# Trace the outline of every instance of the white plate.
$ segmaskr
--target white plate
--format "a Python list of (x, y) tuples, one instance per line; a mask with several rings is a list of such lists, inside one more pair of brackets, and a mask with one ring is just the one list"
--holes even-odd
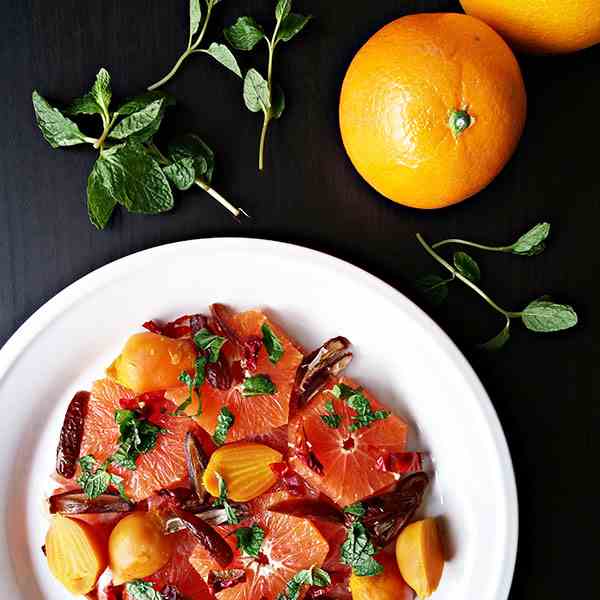
[(448, 533), (450, 558), (434, 600), (506, 600), (515, 564), (518, 530), (518, 514), (515, 481), (507, 445), (490, 400), (470, 366), (446, 335), (418, 308), (397, 291), (367, 273), (343, 261), (304, 248), (275, 242), (245, 239), (205, 239), (161, 246), (121, 259), (86, 276), (50, 300), (21, 327), (0, 352), (0, 397), (3, 409), (0, 442), (0, 597), (16, 600), (63, 600), (68, 594), (50, 576), (41, 551), (46, 525), (42, 500), (53, 465), (57, 437), (67, 403), (76, 390), (89, 388), (90, 382), (101, 375), (128, 335), (148, 318), (168, 319), (184, 313), (203, 311), (210, 302), (221, 301), (240, 309), (258, 306), (268, 307), (287, 329), (308, 348), (340, 333), (352, 339), (356, 357), (349, 372), (415, 426), (413, 443), (432, 452), (436, 466), (436, 479), (426, 512), (442, 516)]

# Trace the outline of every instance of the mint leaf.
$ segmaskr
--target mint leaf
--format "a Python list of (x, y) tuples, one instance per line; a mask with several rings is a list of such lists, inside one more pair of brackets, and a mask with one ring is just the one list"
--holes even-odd
[(366, 514), (366, 510), (364, 506), (361, 502), (356, 502), (355, 504), (349, 505), (344, 508), (344, 513), (350, 514), (358, 517), (362, 517)]
[(354, 574), (361, 576), (372, 576), (383, 572), (383, 566), (372, 557), (376, 554), (376, 550), (369, 538), (368, 533), (364, 525), (358, 521), (354, 521), (347, 530), (345, 540), (341, 547), (341, 562), (352, 567)]
[(237, 540), (237, 546), (245, 555), (258, 558), (265, 535), (264, 531), (256, 522), (250, 527), (242, 527), (236, 530), (235, 533)]
[(195, 180), (195, 175), (194, 160), (191, 158), (184, 158), (175, 162), (163, 168), (163, 171), (169, 180), (175, 185), (178, 190), (184, 191), (190, 188), (193, 184)]
[(198, 31), (201, 20), (202, 13), (201, 11), (200, 0), (190, 0), (189, 5), (189, 14), (190, 42), (193, 35)]
[(188, 373), (184, 371), (179, 376), (179, 380), (187, 386), (189, 391), (189, 395), (187, 399), (179, 405), (174, 413), (174, 416), (182, 415), (192, 402), (192, 398), (194, 390), (196, 388), (199, 405), (195, 416), (200, 416), (202, 413), (202, 403), (200, 397), (200, 388), (205, 382), (207, 358), (200, 354), (195, 361), (195, 373), (193, 377)]
[(257, 70), (250, 68), (246, 74), (243, 87), (243, 95), (246, 106), (251, 112), (257, 112), (262, 111), (266, 113), (270, 110), (270, 95), (267, 82)]
[(335, 429), (340, 427), (341, 421), (341, 416), (336, 413), (331, 400), (328, 400), (325, 405), (325, 410), (329, 413), (325, 415), (321, 415), (321, 418), (325, 424), (331, 428)]
[(227, 41), (237, 50), (248, 51), (252, 50), (265, 36), (262, 27), (251, 17), (245, 16), (239, 18), (234, 24), (224, 30), (224, 35)]
[(536, 224), (531, 230), (530, 230), (519, 238), (511, 247), (512, 253), (520, 255), (533, 256), (541, 253), (545, 248), (545, 241), (549, 235), (550, 231), (550, 224), (546, 222)]
[(67, 109), (65, 110), (66, 114), (73, 115), (84, 114), (89, 115), (98, 114), (102, 114), (101, 108), (93, 97), (89, 93), (81, 97), (73, 100)]
[(284, 20), (290, 12), (292, 4), (291, 0), (278, 0), (275, 10), (275, 15), (277, 20), (280, 21)]
[(272, 98), (271, 118), (275, 119), (279, 119), (284, 111), (285, 107), (285, 96), (282, 88), (277, 84), (273, 85)]
[(90, 94), (94, 99), (105, 115), (108, 115), (108, 109), (112, 98), (111, 85), (111, 80), (110, 75), (106, 69), (101, 68), (96, 77), (95, 83), (93, 85)]
[(294, 13), (290, 13), (281, 24), (277, 37), (277, 41), (281, 40), (286, 42), (289, 41), (305, 27), (312, 17), (311, 15), (305, 16)]
[(192, 158), (194, 161), (194, 165), (196, 177), (201, 177), (209, 183), (211, 182), (215, 165), (215, 159), (213, 151), (210, 148), (200, 137), (194, 134), (188, 134), (175, 139), (168, 145), (168, 155), (170, 159), (175, 162), (185, 158)]
[(154, 583), (141, 580), (136, 580), (131, 582), (127, 582), (125, 585), (125, 589), (127, 593), (127, 596), (133, 600), (165, 600), (164, 596), (156, 590), (154, 588)]
[(221, 409), (217, 418), (217, 422), (213, 436), (213, 441), (219, 446), (225, 443), (228, 431), (234, 425), (234, 416), (228, 408), (224, 406)]
[(102, 193), (111, 197), (114, 201), (123, 205), (131, 212), (149, 214), (163, 212), (171, 209), (174, 204), (173, 194), (166, 178), (157, 162), (145, 152), (143, 146), (129, 139), (126, 144), (117, 146), (103, 152), (96, 163), (97, 172), (94, 184), (94, 192), (102, 188)]
[(351, 396), (355, 393), (355, 389), (345, 384), (341, 383), (333, 386), (331, 392), (336, 398), (345, 400)]
[(522, 321), (529, 330), (537, 332), (553, 332), (567, 329), (573, 327), (577, 324), (578, 320), (577, 314), (571, 306), (558, 304), (545, 300), (539, 299), (529, 304), (523, 311), (521, 315)]
[(76, 145), (86, 142), (85, 136), (80, 130), (76, 123), (63, 115), (60, 110), (51, 106), (35, 89), (32, 94), (32, 99), (36, 120), (39, 127), (45, 140), (54, 148)]
[(175, 101), (174, 97), (167, 93), (162, 91), (151, 91), (129, 99), (122, 105), (118, 108), (117, 112), (122, 116), (127, 116), (140, 111), (158, 100), (162, 99), (164, 108), (175, 105)]
[(163, 107), (164, 99), (157, 99), (138, 111), (127, 116), (116, 125), (109, 134), (109, 137), (115, 139), (124, 139), (136, 133), (140, 132), (154, 123), (161, 114)]
[(80, 476), (77, 480), (78, 485), (80, 485), (84, 493), (88, 498), (92, 499), (96, 498), (106, 492), (111, 483), (111, 476), (106, 470), (106, 466), (101, 465), (94, 471), (97, 462), (94, 457), (90, 455), (86, 455), (79, 460), (80, 465), (82, 472)]
[(88, 215), (91, 222), (96, 228), (100, 230), (105, 228), (109, 221), (117, 202), (111, 186), (112, 177), (106, 161), (100, 157), (95, 163), (88, 178), (87, 185), (87, 201)]
[(195, 345), (201, 350), (208, 352), (210, 362), (215, 363), (219, 358), (220, 352), (227, 339), (224, 337), (212, 334), (208, 329), (203, 328), (196, 333), (194, 337)]
[(481, 278), (481, 274), (480, 269), (476, 261), (466, 253), (462, 251), (456, 251), (453, 256), (453, 262), (456, 269), (459, 273), (474, 283), (478, 283)]
[(276, 387), (267, 375), (256, 375), (254, 376), (248, 377), (244, 380), (242, 392), (245, 397), (264, 395), (271, 395), (276, 393)]
[(265, 322), (261, 327), (261, 331), (263, 336), (262, 340), (267, 352), (270, 362), (275, 364), (280, 360), (284, 353), (284, 348), (280, 340), (270, 327), (269, 324)]
[(448, 281), (437, 275), (433, 274), (429, 274), (421, 277), (416, 281), (416, 284), (419, 289), (435, 307), (443, 303), (448, 297)]
[(331, 584), (331, 579), (328, 573), (322, 569), (317, 567), (300, 571), (287, 583), (285, 591), (278, 595), (277, 600), (299, 600), (303, 587), (306, 586), (325, 587)]
[(213, 42), (205, 52), (211, 56), (221, 64), (237, 75), (238, 77), (242, 78), (242, 74), (236, 58), (226, 45)]

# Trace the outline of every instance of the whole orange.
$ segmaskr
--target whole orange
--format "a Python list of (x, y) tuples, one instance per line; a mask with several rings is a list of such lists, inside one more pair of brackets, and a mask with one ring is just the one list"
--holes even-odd
[(469, 15), (449, 14), (420, 14), (403, 17), (383, 27), (356, 54), (346, 74), (341, 91), (339, 115), (342, 138), (349, 157), (360, 174), (379, 192), (395, 202), (418, 208), (439, 208), (459, 202), (481, 190), (500, 172), (514, 151), (523, 130), (526, 112), (526, 95), (520, 70), (514, 55), (504, 41), (487, 25)]
[(517, 49), (537, 54), (554, 53), (566, 53), (585, 48), (600, 42), (600, 0), (460, 0), (465, 12), (481, 19), (490, 25)]

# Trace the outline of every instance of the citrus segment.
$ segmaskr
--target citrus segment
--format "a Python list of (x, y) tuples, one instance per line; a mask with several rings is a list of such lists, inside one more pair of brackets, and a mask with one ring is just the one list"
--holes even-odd
[[(222, 590), (215, 595), (220, 600), (276, 600), (279, 594), (284, 591), (288, 582), (298, 571), (321, 565), (328, 553), (328, 544), (313, 524), (306, 519), (268, 512), (266, 509), (270, 504), (285, 498), (286, 494), (279, 493), (263, 496), (252, 504), (254, 514), (253, 519), (264, 531), (265, 535), (261, 548), (261, 554), (257, 560), (241, 556), (236, 547), (236, 536), (232, 534), (225, 538), (237, 554), (234, 562), (227, 568), (242, 568), (246, 574), (246, 580), (230, 588)], [(202, 577), (206, 580), (211, 572), (220, 570), (219, 566), (203, 547), (198, 545), (190, 558), (190, 562)], [(233, 528), (223, 529), (223, 533), (230, 533)]]
[[(407, 425), (397, 416), (390, 414), (384, 419), (372, 421), (369, 425), (352, 431), (356, 413), (344, 400), (335, 397), (331, 390), (336, 383), (359, 389), (359, 385), (347, 378), (334, 380), (291, 420), (289, 428), (289, 444), (295, 448), (290, 451), (289, 460), (291, 467), (311, 484), (341, 506), (346, 506), (384, 489), (396, 481), (395, 474), (377, 468), (377, 460), (387, 452), (401, 452), (406, 448)], [(328, 425), (321, 417), (330, 414), (330, 401), (335, 412), (340, 418), (339, 426), (334, 428)], [(367, 399), (373, 411), (383, 410), (382, 405), (365, 389), (361, 391)], [(303, 455), (300, 446), (306, 444), (315, 463), (311, 464)]]
[[(216, 389), (207, 382), (200, 388), (201, 412), (197, 417), (198, 401), (196, 394), (186, 410), (204, 429), (213, 434), (217, 424), (217, 419), (222, 408), (227, 407), (233, 415), (235, 421), (227, 433), (226, 441), (231, 442), (265, 434), (288, 423), (290, 398), (295, 379), (296, 371), (303, 357), (295, 344), (280, 327), (274, 323), (261, 311), (254, 310), (233, 315), (230, 324), (235, 334), (242, 339), (253, 337), (262, 339), (262, 327), (266, 322), (283, 345), (283, 354), (275, 364), (270, 361), (264, 344), (260, 344), (253, 375), (259, 374), (267, 376), (276, 388), (276, 392), (271, 395), (243, 396), (241, 382), (227, 390)], [(187, 388), (181, 387), (167, 392), (167, 397), (179, 406), (189, 395)], [(231, 352), (230, 344), (226, 344), (223, 350), (226, 354)]]
[[(165, 415), (160, 425), (169, 433), (158, 435), (156, 445), (150, 452), (140, 455), (136, 462), (136, 470), (132, 471), (112, 465), (110, 469), (123, 477), (126, 494), (134, 501), (145, 499), (153, 493), (163, 488), (171, 487), (187, 477), (187, 470), (184, 452), (184, 440), (186, 432), (195, 426), (189, 418)], [(116, 451), (119, 434), (119, 429), (115, 421), (115, 411), (121, 408), (120, 399), (135, 399), (134, 393), (110, 379), (104, 379), (95, 382), (92, 387), (81, 447), (80, 456), (92, 454), (98, 463), (102, 463)]]

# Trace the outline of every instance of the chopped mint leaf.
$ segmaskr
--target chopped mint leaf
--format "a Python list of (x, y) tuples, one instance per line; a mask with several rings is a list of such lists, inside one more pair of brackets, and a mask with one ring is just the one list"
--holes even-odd
[(364, 505), (360, 502), (356, 502), (356, 503), (349, 505), (344, 508), (344, 513), (350, 514), (359, 517), (363, 517), (366, 513)]
[(266, 349), (270, 361), (274, 364), (276, 364), (284, 354), (284, 347), (280, 340), (268, 324), (269, 323), (264, 322), (261, 328), (261, 331), (263, 335), (263, 343)]
[(349, 386), (342, 383), (334, 385), (331, 391), (336, 398), (345, 400), (355, 393), (355, 390)]
[(331, 391), (334, 397), (344, 399), (349, 406), (358, 413), (353, 418), (349, 430), (354, 431), (367, 426), (376, 421), (385, 419), (391, 414), (387, 411), (381, 410), (373, 411), (369, 401), (360, 388), (354, 389), (344, 383), (334, 385)]
[(208, 329), (200, 329), (194, 337), (194, 342), (199, 349), (207, 352), (209, 357), (209, 361), (213, 363), (218, 361), (221, 349), (227, 340), (227, 338), (212, 334)]
[(331, 584), (331, 579), (328, 573), (322, 569), (317, 567), (300, 571), (287, 583), (285, 591), (278, 595), (277, 600), (299, 600), (303, 587), (308, 586), (325, 587)]
[(234, 422), (234, 416), (227, 407), (222, 407), (217, 419), (217, 424), (213, 436), (213, 441), (218, 445), (222, 445), (225, 441), (229, 430), (232, 426)]
[(256, 375), (254, 376), (248, 377), (244, 380), (242, 394), (246, 396), (271, 395), (276, 393), (276, 387), (267, 375)]
[(246, 555), (254, 557), (258, 557), (265, 535), (264, 531), (256, 522), (250, 527), (242, 527), (236, 530), (235, 534), (237, 538), (237, 547)]
[(135, 470), (137, 456), (151, 451), (156, 445), (159, 434), (165, 432), (161, 428), (145, 419), (139, 412), (127, 409), (123, 409), (115, 411), (115, 420), (119, 427), (120, 435), (118, 441), (118, 446), (117, 450), (113, 455), (110, 460), (121, 467), (131, 470)]
[(328, 414), (322, 415), (321, 414), (321, 418), (326, 425), (331, 428), (335, 429), (339, 427), (342, 419), (340, 415), (336, 413), (331, 400), (328, 400), (325, 405), (325, 409)]
[(154, 588), (154, 583), (141, 580), (137, 580), (125, 583), (125, 589), (129, 598), (133, 600), (165, 600), (164, 596), (156, 590)]
[(129, 502), (123, 483), (123, 478), (107, 471), (109, 460), (97, 466), (97, 462), (93, 455), (87, 455), (80, 458), (79, 462), (82, 472), (77, 482), (81, 487), (84, 493), (88, 498), (93, 499), (105, 493), (111, 485), (116, 488), (123, 499)]
[(219, 497), (214, 505), (217, 507), (221, 506), (224, 510), (228, 524), (239, 524), (240, 521), (235, 509), (232, 507), (227, 498), (227, 494), (228, 494), (226, 482), (219, 472), (214, 472), (218, 483)]

